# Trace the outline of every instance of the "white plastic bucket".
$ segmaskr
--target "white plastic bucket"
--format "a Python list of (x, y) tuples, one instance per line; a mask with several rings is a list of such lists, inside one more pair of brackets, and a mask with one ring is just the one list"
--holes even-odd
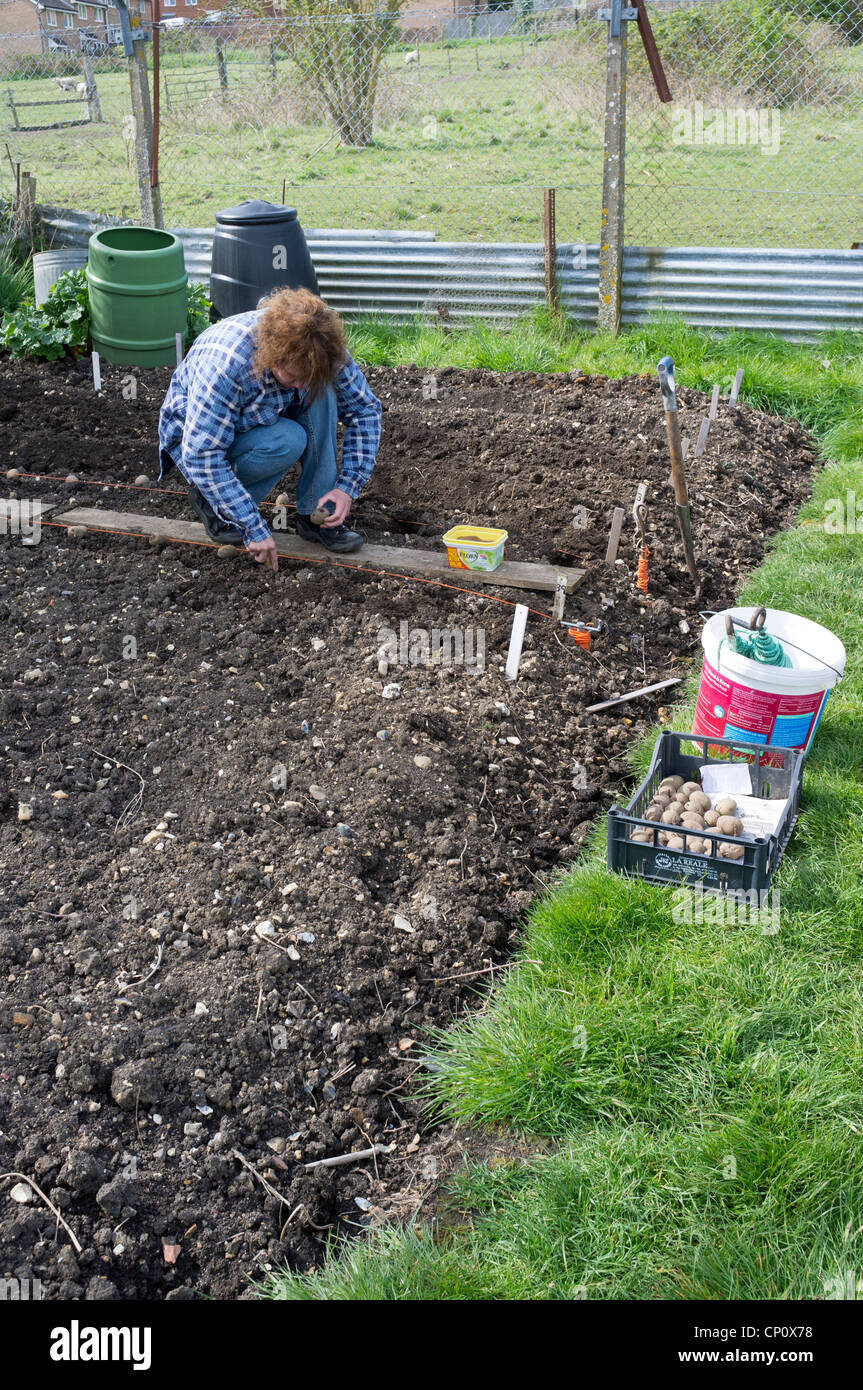
[(819, 624), (795, 614), (769, 608), (764, 629), (783, 642), (791, 667), (773, 667), (751, 660), (732, 650), (726, 636), (726, 616), (740, 619), (748, 625), (757, 608), (730, 608), (711, 617), (702, 631), (704, 659), (692, 732), (696, 734), (806, 750), (811, 744), (830, 691), (844, 673), (846, 657), (844, 646), (835, 635)]
[(47, 300), (51, 288), (63, 273), (72, 269), (83, 269), (87, 264), (87, 247), (72, 247), (41, 252), (32, 255), (35, 299), (37, 307)]

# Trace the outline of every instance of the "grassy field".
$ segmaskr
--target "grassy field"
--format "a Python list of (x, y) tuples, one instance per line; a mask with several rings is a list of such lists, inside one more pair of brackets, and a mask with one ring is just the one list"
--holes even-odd
[[(263, 53), (227, 51), (228, 93), (219, 95), (214, 54), (168, 53), (163, 58), (161, 176), (166, 221), (173, 225), (209, 225), (218, 209), (246, 195), (281, 199), (283, 178), (306, 226), (391, 226), (434, 231), (440, 239), (537, 240), (541, 235), (542, 188), (557, 187), (558, 235), (563, 241), (597, 242), (600, 218), (604, 85), (602, 45), (585, 31), (580, 38), (559, 37), (533, 44), (519, 37), (419, 47), (420, 63), (406, 67), (401, 50), (387, 56), (379, 99), (375, 142), (364, 150), (339, 148), (323, 113), (302, 87), (290, 59), (279, 60), (275, 84)], [(857, 157), (863, 131), (863, 77), (858, 49), (835, 49), (830, 59), (844, 94), (840, 101), (812, 92), (812, 104), (782, 110), (780, 148), (772, 155), (755, 145), (682, 145), (674, 142), (677, 106), (660, 106), (637, 64), (630, 87), (627, 166), (627, 232), (633, 244), (849, 246), (863, 223), (863, 162)], [(137, 193), (130, 152), (128, 77), (123, 70), (96, 74), (104, 123), (65, 131), (7, 132), (12, 157), (36, 175), (38, 196), (46, 202), (136, 217)], [(60, 96), (53, 78), (2, 80), (18, 102)], [(675, 102), (717, 102), (722, 93), (671, 73)], [(57, 118), (82, 114), (84, 105), (51, 111)], [(29, 114), (45, 120), (51, 108), (34, 108)], [(7, 188), (11, 174), (6, 160), (2, 177)]]
[[(679, 381), (705, 389), (744, 363), (744, 401), (801, 420), (816, 434), (829, 461), (796, 528), (780, 537), (739, 598), (805, 613), (840, 634), (850, 657), (846, 677), (829, 702), (806, 768), (802, 814), (779, 876), (779, 931), (761, 920), (686, 923), (673, 892), (612, 876), (604, 868), (604, 826), (578, 867), (554, 885), (530, 913), (517, 963), (464, 1024), (437, 1039), (431, 1098), (439, 1114), (481, 1126), (509, 1127), (537, 1141), (535, 1159), (472, 1165), (448, 1183), (437, 1226), (389, 1229), (336, 1251), (318, 1277), (277, 1279), (269, 1295), (284, 1299), (786, 1299), (856, 1297), (863, 1289), (863, 1149), (863, 993), (859, 965), (863, 936), (863, 860), (859, 851), (863, 802), (863, 537), (826, 535), (821, 524), (830, 498), (863, 493), (863, 344), (837, 337), (807, 349), (748, 334), (716, 339), (664, 322), (611, 341), (573, 334), (538, 317), (508, 335), (482, 328), (457, 336), (368, 325), (354, 329), (352, 349), (365, 361), (600, 371), (616, 375), (652, 369), (662, 352), (673, 352)], [(676, 710), (673, 727), (690, 728), (695, 678)], [(646, 769), (653, 735), (633, 755), (634, 777)]]

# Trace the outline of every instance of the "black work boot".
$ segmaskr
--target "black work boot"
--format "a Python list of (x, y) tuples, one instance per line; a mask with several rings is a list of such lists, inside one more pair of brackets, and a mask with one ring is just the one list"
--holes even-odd
[(221, 519), (197, 487), (190, 485), (188, 496), (189, 504), (204, 526), (210, 538), (219, 544), (244, 545), (243, 532), (237, 527)]
[(300, 537), (309, 541), (321, 543), (325, 548), (335, 553), (352, 553), (363, 545), (363, 536), (344, 525), (333, 527), (325, 527), (314, 524), (308, 515), (297, 514), (297, 533)]

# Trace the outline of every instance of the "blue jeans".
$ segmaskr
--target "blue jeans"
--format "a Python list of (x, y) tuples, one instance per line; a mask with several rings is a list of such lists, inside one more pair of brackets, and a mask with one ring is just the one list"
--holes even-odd
[(322, 396), (307, 406), (297, 420), (281, 417), (273, 425), (262, 425), (237, 434), (226, 454), (236, 476), (256, 503), (260, 503), (296, 462), (300, 461), (300, 476), (297, 484), (296, 499), (298, 513), (308, 516), (315, 510), (318, 500), (337, 485), (338, 477), (337, 448), (337, 403), (335, 389), (329, 388)]

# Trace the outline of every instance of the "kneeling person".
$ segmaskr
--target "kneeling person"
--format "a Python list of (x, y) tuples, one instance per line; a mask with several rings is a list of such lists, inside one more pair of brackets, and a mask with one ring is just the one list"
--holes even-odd
[[(160, 412), (161, 479), (175, 464), (190, 484), (189, 502), (215, 542), (246, 546), (258, 563), (268, 560), (277, 568), (276, 543), (257, 506), (297, 461), (301, 468), (296, 490), (298, 534), (337, 553), (349, 553), (362, 546), (362, 537), (345, 524), (352, 505), (372, 474), (381, 434), (381, 405), (347, 350), (341, 318), (316, 295), (303, 289), (277, 291), (262, 301), (256, 310), (226, 318), (201, 333), (174, 374)], [(341, 468), (338, 463), (337, 422), (344, 423)], [(329, 513), (320, 526), (311, 520), (313, 512)]]

